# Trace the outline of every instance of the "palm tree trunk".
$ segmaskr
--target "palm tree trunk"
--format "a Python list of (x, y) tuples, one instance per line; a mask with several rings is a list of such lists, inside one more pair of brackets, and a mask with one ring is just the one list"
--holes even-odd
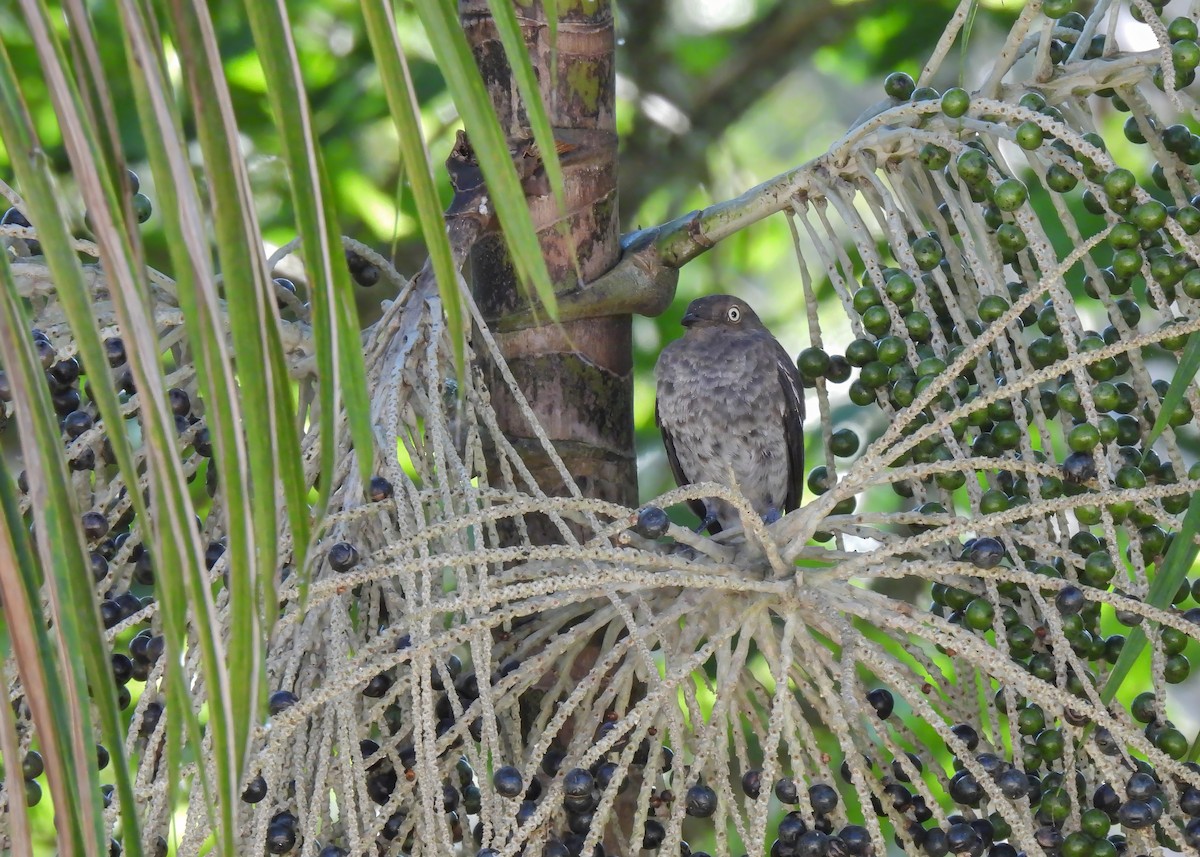
[[(609, 0), (563, 7), (553, 47), (542, 2), (515, 5), (561, 152), (567, 210), (561, 214), (551, 193), (530, 196), (529, 204), (555, 291), (562, 295), (610, 269), (620, 257), (614, 112), (615, 88), (613, 19)], [(632, 505), (637, 499), (632, 404), (631, 316), (625, 308), (623, 314), (504, 330), (497, 333), (500, 349), (525, 396), (584, 495)], [(503, 127), (513, 143), (531, 138), (527, 117), (486, 0), (460, 0), (460, 17)], [(529, 307), (529, 298), (515, 277), (500, 233), (493, 231), (476, 244), (470, 259), (475, 298), (490, 326)], [(560, 495), (565, 489), (499, 377), (490, 377), (489, 386), (502, 429), (518, 449), (544, 491)], [(527, 521), (534, 542), (554, 540), (545, 522)]]

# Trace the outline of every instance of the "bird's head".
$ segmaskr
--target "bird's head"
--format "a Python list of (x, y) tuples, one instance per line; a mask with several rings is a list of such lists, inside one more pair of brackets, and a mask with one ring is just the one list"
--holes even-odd
[(762, 323), (756, 313), (745, 301), (731, 295), (711, 295), (696, 299), (689, 304), (681, 323), (686, 328), (705, 328), (722, 327), (734, 329), (762, 328)]

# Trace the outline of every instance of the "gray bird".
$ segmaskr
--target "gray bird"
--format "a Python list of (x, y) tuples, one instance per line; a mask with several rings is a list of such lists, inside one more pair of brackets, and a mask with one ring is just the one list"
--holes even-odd
[[(657, 391), (656, 418), (675, 480), (679, 486), (701, 482), (712, 482), (738, 488), (767, 524), (799, 506), (804, 475), (804, 396), (800, 377), (794, 362), (747, 303), (730, 295), (711, 295), (692, 301), (682, 319), (685, 335), (664, 348), (656, 365)], [(701, 520), (697, 533), (706, 529), (713, 534), (740, 523), (736, 508), (719, 498), (688, 501)]]

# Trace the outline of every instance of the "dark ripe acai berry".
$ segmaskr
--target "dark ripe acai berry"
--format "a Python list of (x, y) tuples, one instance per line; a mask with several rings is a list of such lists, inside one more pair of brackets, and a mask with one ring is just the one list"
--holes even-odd
[[(911, 782), (911, 777), (898, 756), (892, 763), (892, 774), (898, 781), (906, 783)], [(923, 771), (923, 764), (918, 756), (908, 751), (905, 755), (905, 759), (911, 769), (917, 772)]]
[(1063, 479), (1068, 483), (1078, 485), (1095, 478), (1097, 473), (1095, 461), (1091, 452), (1081, 452), (1071, 453), (1064, 461), (1062, 467)]
[(658, 506), (648, 506), (639, 510), (636, 523), (631, 529), (637, 534), (648, 539), (656, 539), (666, 535), (670, 525), (670, 520), (665, 511)]
[(647, 819), (644, 827), (642, 847), (651, 850), (659, 848), (664, 840), (666, 835), (665, 829), (661, 823), (654, 819)]
[(359, 554), (356, 548), (347, 542), (338, 542), (329, 549), (327, 556), (330, 567), (337, 572), (347, 572), (359, 563)]
[(839, 798), (837, 790), (828, 784), (818, 783), (809, 788), (809, 799), (814, 811), (822, 815), (832, 813), (837, 806)]
[(380, 673), (373, 677), (367, 684), (363, 691), (363, 695), (372, 698), (380, 698), (384, 696), (390, 688), (392, 684), (392, 678), (386, 673)]
[(267, 783), (261, 774), (248, 782), (241, 796), (242, 801), (250, 804), (254, 804), (263, 800), (267, 793)]
[(1082, 590), (1075, 586), (1067, 586), (1062, 589), (1055, 598), (1055, 604), (1060, 613), (1065, 616), (1079, 613), (1087, 603), (1086, 599)]
[(557, 839), (551, 839), (546, 842), (542, 852), (542, 857), (571, 857), (571, 853), (565, 844), (561, 841)]
[(129, 645), (130, 654), (135, 662), (150, 663), (147, 651), (150, 639), (152, 635), (148, 629), (140, 632), (131, 639)]
[(559, 746), (551, 744), (544, 755), (540, 766), (542, 771), (546, 776), (553, 777), (557, 775), (562, 763), (566, 757), (566, 752)]
[(276, 823), (273, 819), (267, 830), (266, 843), (267, 851), (272, 854), (286, 854), (295, 847), (297, 838), (295, 823)]
[[(457, 656), (452, 654), (447, 659), (445, 665), (445, 672), (448, 673), (451, 683), (460, 675), (462, 667), (461, 659)], [(431, 671), (430, 677), (431, 687), (438, 692), (445, 690), (444, 672), (439, 667), (435, 666)]]
[(88, 541), (94, 542), (98, 541), (108, 534), (109, 530), (109, 523), (106, 516), (102, 512), (93, 511), (85, 513), (82, 517), (81, 520), (85, 537)]
[(563, 787), (564, 795), (571, 797), (581, 797), (590, 795), (595, 785), (594, 777), (588, 770), (581, 768), (573, 768), (564, 774)]
[[(608, 789), (612, 781), (616, 776), (618, 772), (619, 766), (616, 762), (606, 762), (601, 764), (594, 769), (594, 774), (596, 778), (598, 788), (603, 791)], [(628, 788), (630, 781), (628, 776), (624, 776), (621, 780), (617, 787), (617, 794), (623, 793)]]
[(161, 719), (164, 709), (162, 703), (156, 702), (152, 702), (147, 705), (143, 711), (140, 732), (143, 737), (147, 737), (151, 735), (157, 727)]
[(799, 803), (799, 795), (797, 786), (794, 780), (788, 777), (778, 779), (774, 786), (774, 793), (776, 797), (781, 803), (790, 805)]
[(394, 493), (394, 489), (391, 482), (384, 477), (376, 475), (371, 478), (368, 489), (368, 496), (371, 502), (381, 502), (393, 497)]
[(121, 615), (122, 619), (126, 619), (138, 614), (143, 608), (143, 603), (134, 593), (127, 591), (118, 595), (114, 599), (121, 610)]
[(964, 551), (966, 559), (978, 568), (994, 568), (1003, 560), (1005, 553), (1003, 545), (999, 540), (989, 537), (982, 537), (973, 540), (970, 548)]
[(97, 764), (98, 770), (104, 770), (108, 765), (110, 761), (110, 755), (108, 750), (101, 744), (96, 744)]
[(122, 617), (121, 607), (115, 600), (109, 599), (105, 599), (100, 603), (99, 608), (101, 618), (105, 628), (108, 629), (113, 627), (121, 621)]
[(42, 795), (42, 791), (41, 787), (36, 780), (24, 780), (24, 788), (26, 805), (30, 807), (35, 806), (40, 802)]
[(358, 267), (352, 268), (352, 275), (358, 285), (365, 288), (371, 287), (378, 283), (381, 275), (380, 269), (374, 264), (361, 259), (362, 263)]
[(293, 296), (297, 294), (297, 289), (293, 281), (287, 278), (275, 278), (273, 282), (276, 289), (277, 297), (277, 306), (281, 309), (287, 306), (287, 301), (277, 296), (282, 292), (290, 293)]
[(827, 857), (829, 850), (829, 838), (827, 834), (817, 830), (811, 830), (801, 835), (795, 846), (796, 857)]
[(7, 225), (23, 227), (31, 227), (31, 223), (21, 211), (15, 207), (8, 208), (0, 219), (0, 225)]
[(963, 723), (953, 726), (951, 732), (965, 744), (968, 751), (974, 751), (978, 745), (979, 739), (978, 734), (975, 729), (968, 724)]
[(145, 651), (145, 660), (150, 664), (154, 664), (162, 655), (165, 649), (165, 638), (163, 635), (151, 636), (147, 643)]
[(1122, 805), (1116, 814), (1119, 825), (1135, 830), (1146, 828), (1155, 823), (1155, 813), (1150, 800), (1129, 800)]
[(77, 359), (72, 356), (51, 365), (47, 371), (48, 377), (59, 384), (66, 386), (73, 384), (80, 376), (80, 365)]
[(1153, 776), (1147, 773), (1139, 771), (1132, 774), (1127, 782), (1126, 791), (1128, 798), (1132, 800), (1143, 800), (1157, 795), (1160, 786)]
[(93, 417), (85, 411), (76, 410), (67, 414), (63, 420), (63, 429), (65, 433), (69, 438), (74, 439), (79, 437), (93, 427), (94, 423)]
[(887, 719), (892, 713), (894, 709), (894, 698), (892, 693), (888, 690), (884, 688), (875, 688), (868, 693), (867, 700), (877, 715), (881, 719)]
[(93, 581), (98, 583), (104, 580), (108, 573), (109, 569), (108, 560), (100, 553), (94, 551), (89, 553), (89, 564)]
[(946, 832), (947, 845), (950, 851), (957, 854), (969, 851), (979, 842), (979, 835), (972, 825), (964, 821), (960, 821), (950, 825)]
[(172, 411), (176, 416), (185, 417), (191, 412), (191, 403), (189, 395), (186, 391), (180, 388), (170, 388), (167, 392), (169, 403)]
[(212, 570), (225, 552), (225, 543), (219, 539), (208, 543), (205, 550), (205, 565), (208, 570)]
[(978, 755), (977, 760), (978, 763), (988, 775), (995, 777), (1003, 768), (1005, 763), (995, 754), (986, 752)]
[(949, 851), (946, 832), (939, 827), (935, 827), (927, 831), (922, 845), (925, 853), (929, 857), (943, 857)]
[(513, 798), (520, 796), (524, 790), (523, 780), (518, 769), (510, 765), (498, 767), (493, 775), (493, 784), (498, 794), (504, 797)]
[[(213, 450), (210, 433), (207, 425), (196, 430), (192, 440), (192, 446), (196, 453), (205, 458), (211, 458), (213, 454)], [(215, 470), (210, 465), (209, 474), (214, 474)]]
[(133, 672), (133, 663), (129, 657), (121, 653), (114, 653), (111, 657), (111, 663), (115, 680), (120, 685), (124, 685), (131, 679)]
[(1121, 799), (1113, 786), (1108, 783), (1102, 783), (1095, 791), (1092, 798), (1092, 806), (1111, 815), (1115, 813), (1119, 808), (1121, 803)]
[(970, 771), (963, 770), (958, 772), (949, 782), (949, 794), (954, 802), (963, 806), (977, 806), (979, 802), (985, 795), (984, 790)]
[(592, 813), (598, 805), (598, 797), (593, 793), (580, 796), (564, 796), (562, 803), (564, 809), (568, 816), (578, 816)]
[(318, 857), (347, 857), (347, 852), (342, 848), (334, 844), (330, 844), (323, 847), (318, 854)]
[(148, 552), (143, 552), (134, 563), (133, 579), (139, 584), (149, 586), (154, 584), (154, 575), (153, 564), (151, 556)]
[(40, 776), (44, 771), (44, 763), (41, 754), (36, 751), (31, 750), (26, 753), (22, 763), (22, 774), (24, 778), (28, 780), (35, 779)]
[(1018, 799), (1024, 797), (1029, 791), (1029, 781), (1027, 775), (1018, 768), (1010, 768), (997, 776), (997, 784), (1003, 794), (1010, 799)]
[(686, 794), (685, 807), (686, 814), (693, 817), (705, 818), (709, 817), (715, 812), (717, 805), (717, 794), (712, 788), (702, 784), (690, 786)]
[(1193, 786), (1187, 786), (1181, 793), (1179, 799), (1179, 807), (1182, 812), (1193, 818), (1200, 817), (1200, 789)]
[(299, 701), (297, 696), (290, 691), (284, 690), (279, 690), (270, 695), (268, 701), (268, 710), (271, 715), (275, 715), (280, 713), (293, 706)]
[(34, 348), (43, 369), (48, 369), (56, 362), (57, 354), (55, 349), (48, 339), (39, 339), (34, 341)]
[(674, 751), (669, 747), (663, 746), (660, 753), (661, 761), (661, 771), (664, 773), (670, 772), (673, 765)]
[(514, 817), (519, 826), (527, 823), (532, 819), (538, 808), (536, 802), (531, 800), (526, 799), (521, 802)]
[(870, 833), (865, 827), (858, 825), (848, 825), (839, 832), (838, 837), (844, 845), (847, 853), (856, 857), (862, 857), (870, 852), (872, 844)]
[(761, 793), (762, 777), (762, 772), (758, 769), (750, 769), (743, 774), (741, 780), (742, 791), (749, 797), (753, 799), (758, 798)]
[(910, 808), (912, 801), (912, 794), (908, 789), (897, 783), (891, 783), (884, 788), (884, 795), (889, 798), (892, 806), (900, 812), (905, 812)]
[(1183, 833), (1185, 842), (1194, 849), (1200, 848), (1200, 819), (1193, 818), (1186, 826)]
[(106, 359), (110, 367), (115, 368), (122, 365), (126, 362), (126, 352), (124, 343), (122, 339), (118, 337), (111, 337), (104, 340), (103, 346)]
[(391, 763), (385, 761), (372, 766), (366, 781), (367, 792), (373, 801), (380, 805), (387, 804), (398, 783), (398, 777)]

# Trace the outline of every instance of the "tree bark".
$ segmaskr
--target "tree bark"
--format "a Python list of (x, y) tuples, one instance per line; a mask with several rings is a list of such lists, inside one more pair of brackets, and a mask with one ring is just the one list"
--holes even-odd
[[(552, 193), (529, 197), (530, 210), (557, 295), (577, 289), (611, 268), (620, 258), (616, 157), (614, 33), (610, 0), (561, 5), (554, 51), (542, 2), (517, 0), (516, 9), (557, 141), (571, 150), (562, 157), (567, 211), (560, 213)], [(623, 313), (497, 332), (500, 349), (531, 407), (584, 495), (631, 505), (637, 501), (636, 460), (634, 447), (631, 321), (628, 308), (617, 310)], [(460, 0), (460, 18), (499, 117), (511, 142), (531, 138), (528, 117), (485, 0)], [(475, 298), (489, 324), (528, 309), (531, 302), (509, 264), (502, 233), (485, 234), (472, 251), (470, 268)], [(522, 416), (504, 382), (492, 371), (488, 387), (502, 428), (547, 494), (563, 494), (565, 488)], [(544, 543), (556, 539), (547, 522), (529, 519), (530, 538)]]

